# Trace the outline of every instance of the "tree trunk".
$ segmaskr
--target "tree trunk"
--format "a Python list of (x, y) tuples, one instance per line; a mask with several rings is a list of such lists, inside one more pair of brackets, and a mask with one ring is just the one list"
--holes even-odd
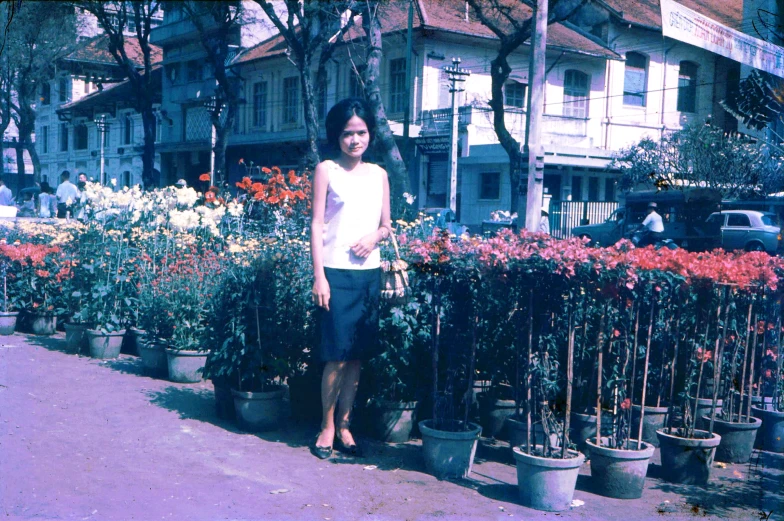
[(37, 153), (35, 143), (27, 143), (26, 147), (28, 152), (30, 156), (33, 167), (34, 176), (34, 180), (36, 183), (40, 183), (40, 174), (41, 170), (40, 165), (40, 159)]
[(508, 130), (505, 123), (504, 98), (503, 87), (511, 72), (505, 53), (500, 53), (491, 63), (491, 88), (492, 96), (489, 104), (493, 111), (493, 122), (495, 131), (500, 143), (509, 157), (509, 174), (511, 193), (510, 213), (518, 213), (522, 210), (519, 205), (520, 200), (523, 159), (519, 143)]
[(160, 182), (160, 180), (154, 178), (155, 148), (155, 144), (157, 120), (150, 103), (148, 108), (141, 112), (144, 136), (142, 160), (142, 181), (146, 190)]
[(304, 102), (303, 106), (306, 135), (306, 149), (300, 163), (300, 169), (313, 171), (320, 160), (320, 156), (318, 148), (318, 139), (319, 121), (316, 108), (317, 106), (314, 86), (311, 69), (311, 59), (310, 55), (304, 55), (297, 60), (300, 75), (302, 95)]
[(388, 121), (383, 103), (379, 81), (382, 52), (382, 37), (380, 24), (377, 15), (377, 3), (369, 1), (364, 6), (362, 17), (363, 28), (368, 38), (368, 44), (366, 60), (367, 65), (364, 73), (365, 91), (371, 111), (375, 114), (377, 126), (375, 139), (376, 145), (381, 152), (389, 178), (391, 209), (393, 217), (401, 214), (404, 200), (402, 194), (409, 191), (409, 179), (407, 169), (396, 143)]

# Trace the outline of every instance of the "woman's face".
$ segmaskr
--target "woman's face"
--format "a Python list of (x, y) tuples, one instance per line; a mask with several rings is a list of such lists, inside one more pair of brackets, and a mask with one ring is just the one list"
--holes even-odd
[(360, 158), (368, 148), (370, 136), (367, 126), (364, 120), (355, 115), (347, 122), (343, 131), (340, 136), (339, 141), (341, 152), (345, 155), (354, 158)]

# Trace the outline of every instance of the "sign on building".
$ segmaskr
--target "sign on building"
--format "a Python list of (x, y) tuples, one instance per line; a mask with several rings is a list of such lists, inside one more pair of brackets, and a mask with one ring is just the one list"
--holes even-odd
[(696, 46), (765, 72), (784, 78), (784, 48), (778, 46), (728, 27), (672, 0), (661, 0), (662, 26), (664, 36)]

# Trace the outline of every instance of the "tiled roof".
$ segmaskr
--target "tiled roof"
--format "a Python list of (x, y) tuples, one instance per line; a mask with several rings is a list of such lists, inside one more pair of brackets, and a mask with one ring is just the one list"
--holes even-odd
[[(452, 0), (417, 0), (413, 26), (414, 30), (423, 29), (446, 32), (490, 39), (495, 38), (494, 34), (477, 20), (475, 15), (471, 10), (466, 20), (466, 11), (460, 7), (466, 4)], [(548, 47), (611, 58), (619, 58), (616, 53), (562, 24), (552, 24), (548, 30)], [(381, 4), (380, 16), (382, 32), (386, 34), (406, 30), (408, 17), (408, 2), (391, 1)], [(237, 61), (242, 63), (283, 54), (287, 46), (280, 35), (271, 38), (246, 51)], [(515, 0), (516, 18), (521, 20), (530, 17), (532, 9)], [(345, 37), (347, 41), (365, 37), (359, 19)]]
[[(682, 5), (696, 11), (736, 30), (743, 30), (743, 0), (676, 0)], [(618, 14), (622, 20), (636, 24), (656, 28), (661, 28), (661, 9), (659, 0), (600, 0)]]
[[(117, 62), (109, 50), (109, 37), (106, 35), (101, 35), (90, 39), (66, 57), (65, 60), (73, 61), (97, 63), (112, 65), (117, 65)], [(125, 49), (129, 59), (141, 68), (144, 65), (142, 52), (137, 37), (125, 36)], [(150, 44), (151, 54), (151, 62), (154, 64), (162, 61), (163, 53), (160, 47)]]
[[(133, 99), (133, 88), (129, 79), (106, 86), (101, 90), (95, 91), (77, 100), (62, 105), (57, 112), (66, 112), (76, 110), (87, 110), (104, 105), (115, 103), (119, 101)], [(162, 64), (157, 64), (152, 67), (152, 79), (154, 87), (153, 103), (161, 103)]]

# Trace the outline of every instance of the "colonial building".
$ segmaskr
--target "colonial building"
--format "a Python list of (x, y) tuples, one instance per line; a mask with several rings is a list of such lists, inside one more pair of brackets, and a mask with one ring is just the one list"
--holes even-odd
[[(609, 213), (619, 198), (618, 173), (608, 169), (613, 154), (647, 136), (655, 139), (686, 124), (707, 120), (733, 131), (738, 125), (718, 104), (739, 84), (740, 64), (698, 47), (663, 37), (660, 8), (656, 0), (595, 0), (568, 22), (549, 26), (543, 137), (546, 152), (544, 186), (547, 203), (602, 202), (592, 220)], [(381, 12), (384, 46), (380, 83), (387, 113), (402, 150), (403, 113), (408, 101), (411, 135), (416, 145), (410, 165), (412, 188), (420, 207), (446, 207), (448, 179), (447, 161), (451, 94), (445, 69), (454, 57), (461, 57), (461, 67), (472, 71), (458, 96), (459, 115), (458, 212), (460, 221), (475, 226), (496, 210), (510, 207), (509, 160), (496, 137), (488, 104), (491, 89), (490, 64), (496, 53), (497, 40), (462, 2), (414, 1), (412, 83), (406, 84), (406, 31), (408, 2), (389, 2)], [(244, 101), (227, 150), (230, 163), (296, 166), (305, 136), (300, 79), (279, 35), (255, 42), (270, 33), (268, 24), (257, 29), (244, 25), (233, 38), (238, 52), (231, 64), (244, 81)], [(160, 144), (162, 176), (170, 180), (205, 171), (209, 157), (209, 125), (203, 101), (216, 81), (209, 77), (194, 27), (173, 9), (153, 35), (164, 52), (162, 112), (166, 114)], [(350, 32), (329, 63), (327, 89), (319, 93), (319, 112), (322, 117), (335, 100), (362, 93), (356, 71), (361, 68), (365, 52), (360, 28)], [(505, 88), (506, 122), (516, 140), (525, 142), (529, 49), (527, 44), (509, 58), (513, 71)], [(742, 1), (681, 0), (682, 4), (734, 29), (745, 30)], [(244, 172), (237, 165), (233, 178)], [(563, 221), (564, 230), (573, 223)]]

